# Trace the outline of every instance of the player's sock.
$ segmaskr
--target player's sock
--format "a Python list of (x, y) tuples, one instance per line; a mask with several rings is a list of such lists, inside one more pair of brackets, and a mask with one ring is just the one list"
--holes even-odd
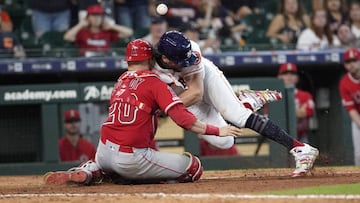
[(304, 144), (289, 136), (289, 134), (282, 129), (277, 125), (266, 117), (262, 115), (255, 114), (251, 114), (247, 120), (245, 126), (247, 128), (249, 128), (270, 139), (276, 142), (281, 144), (286, 147), (290, 150), (294, 147), (299, 146), (304, 146)]

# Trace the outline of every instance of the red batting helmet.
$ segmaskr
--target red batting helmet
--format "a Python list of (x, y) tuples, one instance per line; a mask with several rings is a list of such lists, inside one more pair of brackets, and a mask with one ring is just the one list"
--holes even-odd
[(136, 39), (128, 43), (126, 50), (126, 54), (125, 61), (142, 61), (147, 60), (153, 57), (152, 50), (152, 45), (148, 42), (146, 40), (140, 39)]
[(355, 60), (360, 60), (360, 51), (356, 48), (351, 48), (347, 49), (344, 53), (344, 61), (346, 62), (354, 60), (357, 61)]

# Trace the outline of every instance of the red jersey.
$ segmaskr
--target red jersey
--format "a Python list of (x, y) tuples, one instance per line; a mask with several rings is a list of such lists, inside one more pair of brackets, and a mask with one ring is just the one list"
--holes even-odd
[(303, 105), (306, 105), (306, 117), (304, 118), (298, 118), (297, 121), (297, 133), (298, 137), (300, 137), (308, 132), (309, 128), (309, 118), (313, 116), (315, 111), (315, 106), (312, 95), (309, 92), (298, 89), (296, 89), (295, 92), (295, 104), (297, 108), (298, 108)]
[[(168, 85), (161, 81), (157, 75), (149, 70), (144, 70), (142, 71), (128, 71), (121, 75), (114, 87), (110, 100), (110, 104), (108, 118), (102, 126), (101, 133), (101, 139), (103, 142), (107, 139), (114, 143), (121, 145), (139, 148), (147, 148), (153, 146), (153, 140), (157, 127), (157, 116), (154, 112), (159, 109), (160, 109), (167, 113), (170, 108), (182, 103), (178, 97)], [(139, 108), (143, 107), (150, 111)]]
[(342, 103), (344, 107), (345, 107), (347, 111), (354, 109), (360, 112), (360, 80), (358, 80), (352, 77), (350, 73), (345, 74), (340, 81), (339, 85), (339, 89), (342, 100)]
[(59, 149), (60, 159), (63, 162), (76, 161), (80, 161), (82, 162), (95, 159), (95, 155), (96, 151), (95, 148), (92, 143), (81, 137), (79, 138), (77, 146), (75, 147), (70, 143), (68, 139), (64, 136), (65, 137), (60, 138), (58, 142)]
[(101, 52), (105, 52), (109, 50), (111, 42), (117, 42), (119, 38), (117, 32), (110, 30), (101, 30), (100, 32), (96, 33), (91, 32), (88, 28), (83, 28), (77, 33), (75, 43), (80, 45), (80, 55), (84, 55), (86, 51)]

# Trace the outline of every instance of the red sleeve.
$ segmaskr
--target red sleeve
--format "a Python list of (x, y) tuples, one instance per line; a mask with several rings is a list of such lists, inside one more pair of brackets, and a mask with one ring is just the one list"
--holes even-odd
[(341, 97), (343, 106), (345, 107), (347, 111), (349, 111), (353, 109), (356, 109), (352, 98), (351, 97), (351, 93), (349, 88), (346, 87), (350, 84), (345, 84), (347, 83), (346, 79), (347, 76), (345, 75), (341, 80), (339, 84), (339, 90)]
[(117, 42), (119, 39), (119, 33), (114, 31), (111, 31), (110, 35), (111, 37), (111, 42)]
[(189, 129), (194, 123), (197, 119), (196, 118), (192, 113), (188, 111), (174, 91), (168, 85), (157, 78), (155, 79), (152, 82), (153, 87), (151, 88), (157, 104), (159, 105), (160, 109), (164, 111), (176, 124), (186, 129)]
[(311, 94), (307, 92), (305, 92), (306, 94), (305, 93), (306, 97), (305, 95), (306, 101), (306, 113), (308, 117), (312, 117), (314, 114), (315, 109), (315, 105)]
[(299, 101), (299, 106), (305, 105), (306, 107), (306, 116), (308, 117), (312, 117), (314, 114), (315, 110), (315, 106), (312, 95), (308, 92), (303, 90), (297, 89), (295, 96), (298, 103)]
[(167, 115), (168, 113), (167, 111), (173, 106), (178, 103), (182, 103), (180, 99), (172, 89), (167, 84), (163, 82), (159, 79), (157, 78), (153, 78), (155, 79), (151, 81), (152, 87), (151, 89), (156, 101), (162, 111), (163, 110)]
[(80, 45), (80, 43), (81, 45), (83, 40), (84, 42), (85, 35), (85, 31), (86, 30), (82, 29), (76, 34), (75, 41), (75, 43)]
[(185, 129), (188, 129), (196, 122), (197, 118), (190, 112), (189, 112), (183, 104), (177, 104), (173, 106), (168, 110), (168, 114), (173, 121), (178, 125)]

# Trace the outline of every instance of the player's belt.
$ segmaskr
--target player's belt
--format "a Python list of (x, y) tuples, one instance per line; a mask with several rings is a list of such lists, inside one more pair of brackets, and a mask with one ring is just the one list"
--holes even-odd
[(134, 147), (125, 146), (114, 143), (109, 140), (105, 138), (101, 138), (101, 142), (106, 146), (113, 150), (118, 150), (119, 152), (130, 153), (134, 153), (133, 148)]
[(121, 152), (130, 153), (134, 153), (133, 150), (133, 148), (132, 147), (124, 146), (119, 146), (119, 151)]

